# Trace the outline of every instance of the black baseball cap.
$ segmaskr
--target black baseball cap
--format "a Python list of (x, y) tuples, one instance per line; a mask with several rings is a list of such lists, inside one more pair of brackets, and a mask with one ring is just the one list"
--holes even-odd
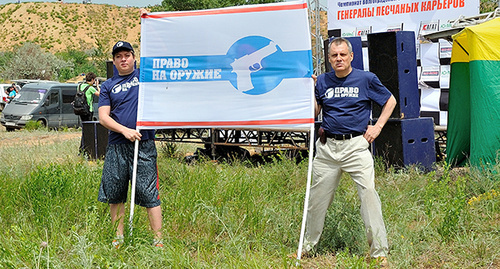
[(131, 44), (125, 41), (119, 41), (113, 46), (112, 53), (113, 57), (117, 52), (122, 51), (124, 50), (133, 52), (134, 54), (134, 50)]

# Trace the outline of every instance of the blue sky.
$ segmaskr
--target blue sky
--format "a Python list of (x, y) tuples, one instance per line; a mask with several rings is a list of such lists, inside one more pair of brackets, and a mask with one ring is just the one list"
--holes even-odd
[[(163, 1), (161, 0), (92, 0), (92, 3), (97, 4), (113, 4), (119, 6), (126, 6), (126, 5), (138, 7), (146, 7), (150, 5), (154, 5), (159, 4)], [(18, 1), (16, 0), (0, 0), (0, 4), (12, 3), (16, 3)], [(71, 3), (81, 3), (84, 1), (82, 0), (64, 0), (64, 2)], [(22, 2), (41, 2), (40, 0), (19, 0)], [(321, 4), (325, 6), (327, 5), (327, 0), (320, 0)], [(56, 0), (46, 0), (42, 2), (56, 2), (58, 1)], [(286, 1), (290, 1), (292, 0), (288, 0)]]

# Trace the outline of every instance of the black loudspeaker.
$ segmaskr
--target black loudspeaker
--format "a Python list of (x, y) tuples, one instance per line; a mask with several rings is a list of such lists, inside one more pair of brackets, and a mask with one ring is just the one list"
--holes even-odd
[(372, 145), (373, 155), (382, 157), (386, 161), (388, 165), (399, 168), (411, 165), (416, 165), (425, 170), (429, 171), (433, 169), (433, 165), (436, 161), (436, 154), (434, 134), (434, 127), (433, 118), (417, 118), (413, 119), (391, 119), (387, 122), (379, 136), (375, 140)]
[[(354, 58), (352, 62), (351, 61), (351, 66), (357, 69), (364, 70), (363, 56), (362, 47), (362, 42), (361, 37), (348, 37), (346, 38), (351, 44), (354, 55)], [(327, 40), (324, 41), (324, 55), (326, 60), (325, 61), (325, 69), (328, 73), (329, 72), (333, 71), (330, 63), (328, 59), (328, 51), (329, 47), (328, 46), (330, 41), (334, 39), (336, 37), (332, 37)]]
[[(367, 35), (368, 43), (369, 67), (370, 71), (376, 74), (380, 80), (389, 90), (394, 96), (398, 103), (390, 118), (400, 119), (407, 118), (418, 118), (420, 110), (417, 69), (415, 33), (411, 31), (398, 31), (396, 32), (388, 32), (369, 34)], [(372, 118), (379, 118), (381, 111), (381, 107), (374, 103)]]
[(87, 154), (90, 159), (100, 159), (105, 156), (106, 148), (108, 144), (108, 130), (104, 127), (97, 121), (86, 121), (82, 123), (82, 131), (84, 152)]
[(111, 78), (114, 75), (116, 68), (113, 63), (113, 62), (108, 60), (107, 62), (106, 60), (106, 67), (107, 75), (107, 79)]
[[(108, 79), (114, 76), (114, 74), (118, 74), (118, 71), (114, 65), (113, 62), (108, 60), (107, 62), (106, 60), (107, 75), (107, 79)], [(134, 64), (134, 69), (138, 68), (137, 67), (137, 61), (135, 61)]]

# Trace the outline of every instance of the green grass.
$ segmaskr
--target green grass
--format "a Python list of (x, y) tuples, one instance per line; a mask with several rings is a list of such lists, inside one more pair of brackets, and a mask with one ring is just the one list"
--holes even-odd
[[(49, 132), (41, 130), (0, 132), (0, 268), (295, 268), (297, 264), (286, 256), (296, 251), (299, 239), (307, 173), (307, 160), (300, 163), (278, 156), (272, 161), (259, 165), (248, 162), (216, 163), (204, 159), (188, 165), (183, 160), (184, 153), (195, 151), (191, 145), (158, 145), (160, 182), (163, 216), (164, 249), (155, 249), (150, 246), (152, 236), (144, 209), (137, 207), (135, 211), (133, 237), (127, 237), (125, 245), (119, 250), (112, 249), (110, 243), (113, 236), (107, 205), (96, 201), (103, 161), (87, 161), (77, 155), (80, 140), (77, 135), (68, 140), (62, 138), (75, 132)], [(436, 171), (424, 174), (413, 168), (398, 171), (382, 169), (381, 161), (377, 161), (377, 186), (382, 202), (390, 243), (390, 261), (393, 268), (498, 268), (500, 264), (500, 181), (499, 164), (489, 172), (471, 169), (452, 169), (440, 163)], [(345, 175), (327, 217), (325, 231), (317, 249), (318, 258), (302, 260), (302, 268), (377, 268), (376, 264), (368, 259), (368, 248), (359, 211), (359, 201), (354, 183)]]

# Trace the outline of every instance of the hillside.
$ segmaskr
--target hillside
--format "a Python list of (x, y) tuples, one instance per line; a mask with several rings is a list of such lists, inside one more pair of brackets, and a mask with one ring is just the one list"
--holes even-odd
[[(10, 51), (15, 47), (27, 41), (35, 43), (53, 53), (71, 48), (85, 50), (102, 45), (104, 51), (110, 51), (114, 43), (118, 40), (127, 40), (135, 47), (137, 52), (140, 51), (140, 21), (138, 8), (128, 8), (112, 5), (65, 3), (37, 3), (6, 4), (0, 6), (0, 51)], [(321, 33), (326, 39), (327, 27), (326, 12), (321, 12)]]
[(10, 51), (16, 46), (28, 41), (35, 43), (53, 53), (71, 48), (85, 50), (101, 45), (105, 51), (110, 51), (113, 44), (118, 40), (128, 40), (139, 52), (140, 38), (140, 20), (138, 8), (128, 8), (112, 5), (65, 3), (37, 3), (6, 4), (0, 6), (0, 51)]

